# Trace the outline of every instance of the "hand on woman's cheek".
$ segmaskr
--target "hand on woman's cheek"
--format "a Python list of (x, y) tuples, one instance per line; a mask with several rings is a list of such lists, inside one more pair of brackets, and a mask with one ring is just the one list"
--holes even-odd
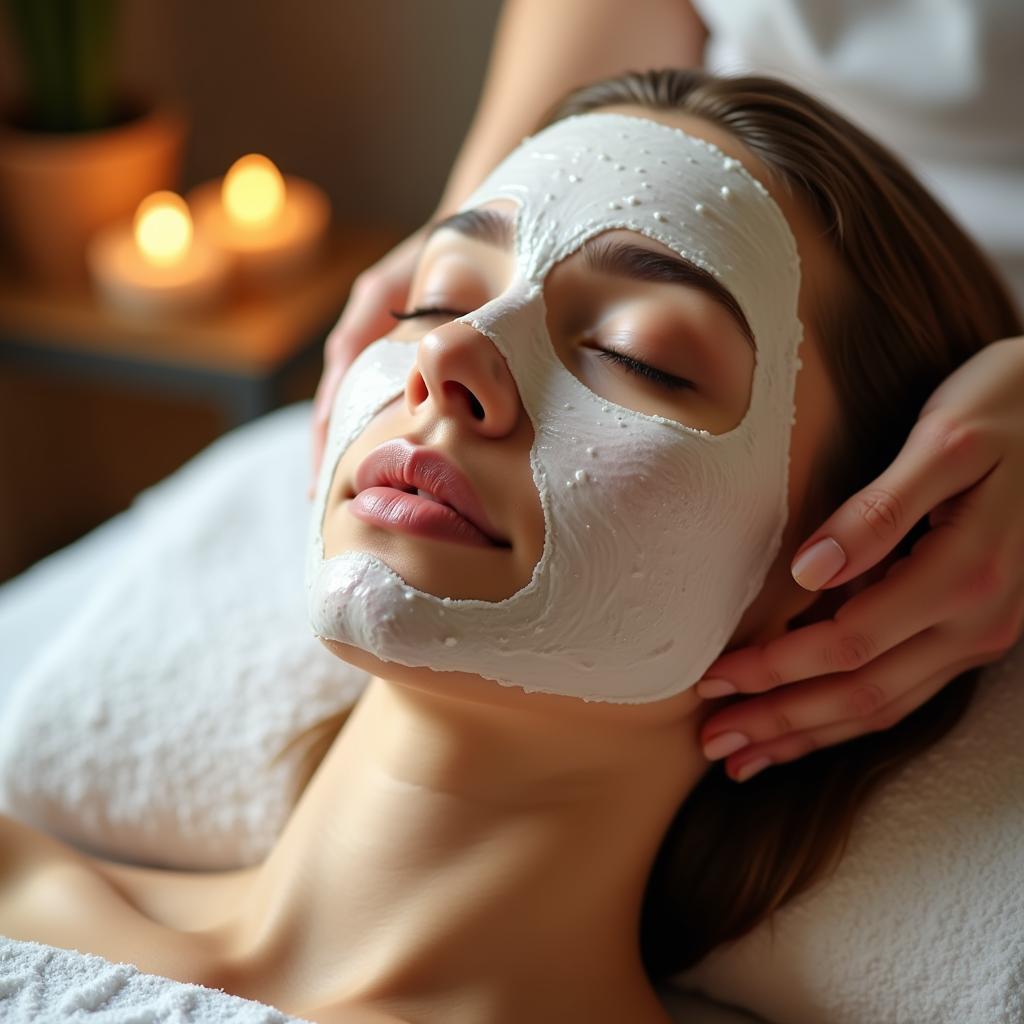
[[(712, 664), (697, 691), (703, 697), (772, 691), (764, 697), (742, 699), (709, 716), (701, 731), (703, 742), (721, 741), (708, 752), (712, 759), (739, 750), (727, 764), (732, 777), (767, 756), (774, 763), (796, 759), (813, 750), (894, 725), (933, 696), (961, 672), (1000, 657), (1019, 641), (1024, 621), (1024, 581), (1017, 570), (1024, 541), (1019, 514), (1024, 443), (1024, 421), (1019, 396), (1024, 385), (1024, 337), (990, 344), (948, 377), (929, 400), (897, 458), (882, 475), (844, 502), (809, 538), (796, 538), (798, 556), (794, 565), (806, 587), (822, 587), (819, 599), (830, 603), (829, 617), (758, 646), (730, 652)], [(927, 518), (930, 527), (905, 558), (893, 559), (892, 550), (914, 524)], [(739, 749), (739, 736), (752, 741)]]

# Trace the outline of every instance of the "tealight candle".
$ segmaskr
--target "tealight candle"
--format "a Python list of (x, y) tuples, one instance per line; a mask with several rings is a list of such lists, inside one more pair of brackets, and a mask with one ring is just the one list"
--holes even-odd
[(182, 197), (172, 192), (157, 192), (142, 200), (131, 223), (118, 223), (98, 233), (88, 245), (87, 259), (92, 278), (104, 300), (125, 311), (150, 313), (185, 312), (206, 306), (222, 291), (228, 263), (219, 251), (195, 237), (190, 212)]
[(306, 266), (315, 258), (325, 237), (330, 219), (330, 205), (324, 191), (304, 179), (282, 175), (272, 161), (258, 154), (247, 154), (233, 164), (222, 181), (214, 180), (198, 186), (188, 194), (194, 212), (198, 231), (231, 256), (242, 277), (260, 282), (287, 277)]

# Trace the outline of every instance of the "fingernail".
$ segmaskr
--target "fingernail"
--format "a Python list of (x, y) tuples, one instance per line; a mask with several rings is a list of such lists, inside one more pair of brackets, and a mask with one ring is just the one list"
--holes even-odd
[(731, 695), (738, 692), (738, 688), (733, 684), (727, 680), (715, 678), (701, 680), (697, 685), (697, 689), (698, 695), (704, 698), (714, 698)]
[(818, 541), (794, 560), (791, 567), (792, 576), (801, 587), (813, 591), (818, 589), (835, 576), (846, 563), (846, 555), (841, 546), (830, 536)]
[(730, 731), (717, 736), (708, 741), (703, 748), (705, 757), (709, 760), (716, 760), (726, 757), (749, 744), (751, 740), (746, 736), (736, 731)]
[(765, 756), (761, 756), (753, 759), (742, 766), (736, 773), (736, 780), (740, 782), (745, 781), (772, 763), (771, 759)]

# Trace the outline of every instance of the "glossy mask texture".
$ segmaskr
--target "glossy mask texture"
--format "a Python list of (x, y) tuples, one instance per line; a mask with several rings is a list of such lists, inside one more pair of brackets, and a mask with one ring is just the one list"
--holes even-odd
[[(407, 585), (380, 557), (365, 551), (346, 551), (325, 561), (321, 528), (328, 493), (338, 459), (380, 408), (400, 395), (416, 359), (417, 344), (383, 338), (364, 350), (347, 372), (335, 402), (311, 522), (307, 576), (311, 624), (317, 635), (349, 643), (401, 665), (475, 673), (504, 685), (598, 701), (638, 703), (667, 698), (693, 685), (724, 648), (744, 611), (757, 594), (778, 551), (787, 516), (788, 454), (801, 327), (796, 315), (800, 276), (796, 244), (782, 213), (762, 185), (714, 145), (648, 119), (594, 112), (562, 120), (524, 141), (462, 205), (465, 210), (501, 197), (516, 200), (516, 276), (504, 293), (463, 319), (492, 341), (506, 360), (535, 433), (530, 460), (545, 519), (544, 549), (527, 586), (500, 602), (446, 598)], [(628, 228), (657, 240), (717, 276), (738, 300), (758, 345), (748, 412), (735, 429), (716, 435), (618, 405), (590, 391), (559, 361), (546, 327), (542, 284), (551, 267), (577, 250), (587, 238), (612, 228)]]

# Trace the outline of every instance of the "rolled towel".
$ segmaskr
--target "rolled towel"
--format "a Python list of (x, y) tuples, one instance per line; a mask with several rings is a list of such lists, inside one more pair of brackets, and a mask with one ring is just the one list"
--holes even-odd
[(256, 864), (265, 857), (288, 817), (297, 774), (297, 751), (271, 767), (271, 757), (306, 726), (352, 704), (366, 687), (367, 675), (330, 654), (312, 634), (307, 620), (303, 562), (310, 504), (305, 496), (310, 403), (299, 403), (225, 435), (167, 479), (140, 495), (132, 509), (133, 527), (84, 601), (60, 602), (72, 610), (51, 622), (49, 643), (14, 685), (0, 723), (0, 809), (87, 851), (119, 860), (175, 868), (216, 870)]

